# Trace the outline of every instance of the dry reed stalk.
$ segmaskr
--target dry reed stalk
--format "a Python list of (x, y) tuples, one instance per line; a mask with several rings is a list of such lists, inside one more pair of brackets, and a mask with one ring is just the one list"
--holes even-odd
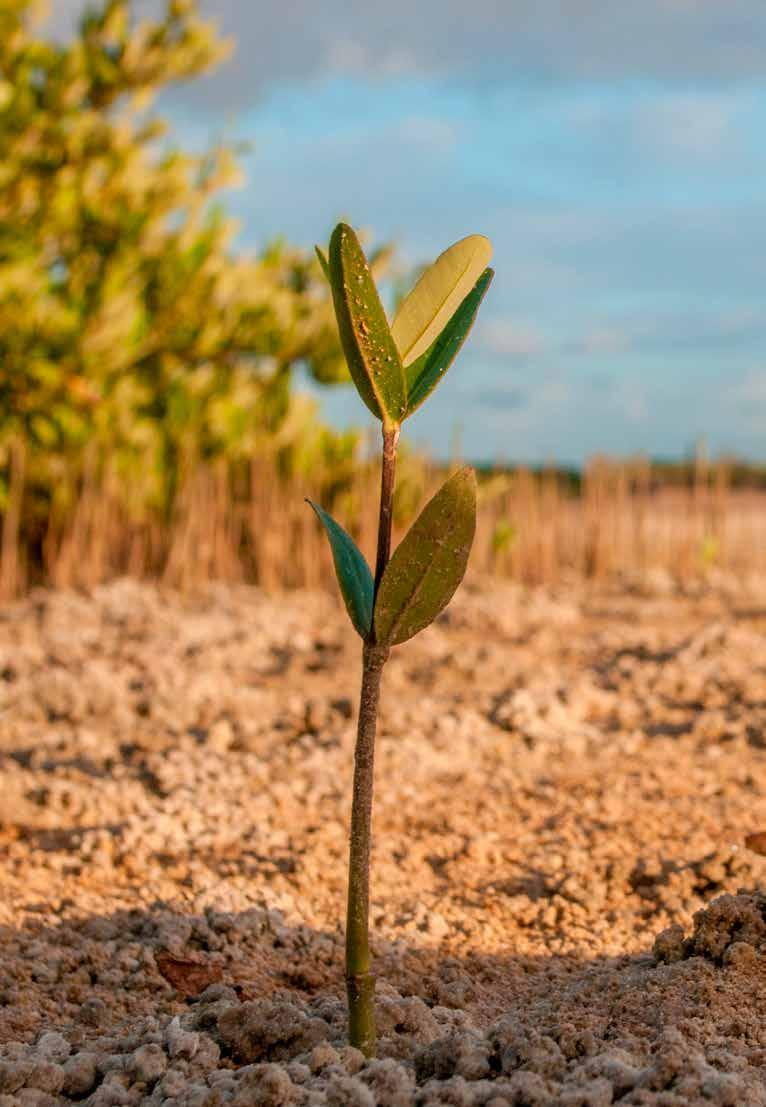
[[(29, 461), (21, 442), (10, 447), (6, 458), (8, 494), (0, 532), (0, 595), (5, 601), (19, 595), (30, 582), (88, 589), (117, 575), (158, 576), (171, 586), (191, 590), (210, 580), (255, 582), (267, 589), (332, 587), (333, 571), (326, 544), (311, 516), (302, 509), (304, 495), (316, 500), (340, 482), (334, 473), (317, 471), (310, 478), (284, 478), (275, 457), (267, 455), (236, 466), (221, 460), (208, 465), (188, 459), (168, 519), (142, 505), (141, 489), (124, 489), (110, 460), (86, 455), (80, 473), (61, 471), (61, 499), (53, 504), (38, 548), (26, 532)], [(729, 465), (698, 460), (685, 484), (665, 479), (643, 458), (619, 462), (597, 457), (585, 468), (580, 493), (556, 471), (496, 473), (487, 480), (474, 550), (474, 570), (514, 579), (531, 586), (556, 583), (575, 574), (599, 582), (618, 573), (640, 576), (659, 569), (682, 581), (700, 578), (715, 567), (741, 574), (766, 572), (766, 491), (732, 488)], [(361, 460), (336, 491), (339, 508), (362, 549), (373, 549), (379, 467)], [(404, 505), (419, 500), (441, 480), (438, 467), (413, 461), (411, 471), (401, 481), (405, 496), (395, 517), (395, 541), (410, 521)]]
[(14, 438), (9, 446), (9, 480), (7, 506), (2, 519), (2, 530), (0, 534), (0, 597), (3, 601), (12, 600), (23, 591), (25, 581), (24, 562), (24, 552), (21, 541), (22, 507), (25, 487), (26, 451), (22, 438)]

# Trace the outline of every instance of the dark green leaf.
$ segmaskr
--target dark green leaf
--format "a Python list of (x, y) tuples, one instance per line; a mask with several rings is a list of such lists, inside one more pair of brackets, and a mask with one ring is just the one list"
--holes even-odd
[(409, 639), (432, 622), (448, 603), (464, 575), (475, 530), (476, 512), (476, 479), (472, 469), (464, 468), (450, 478), (425, 507), (394, 553), (382, 577), (375, 603), (374, 623), (376, 642), (394, 645)]
[(314, 247), (316, 255), (325, 277), (330, 284), (331, 282), (329, 264), (326, 256), (320, 247), (318, 245)]
[(335, 228), (330, 242), (329, 255), (330, 280), (341, 342), (352, 378), (362, 399), (368, 407), (387, 427), (398, 426), (406, 412), (406, 381), (403, 366), (364, 253), (352, 228), (342, 223)]
[(456, 358), (472, 326), (479, 308), (494, 275), (493, 270), (488, 268), (483, 273), (429, 349), (405, 369), (408, 380), (408, 399), (407, 416), (415, 411), (431, 393)]
[(308, 502), (315, 512), (326, 530), (332, 551), (336, 574), (347, 611), (355, 628), (362, 638), (366, 638), (371, 627), (374, 589), (374, 581), (366, 561), (351, 537), (329, 514), (316, 504), (309, 500)]

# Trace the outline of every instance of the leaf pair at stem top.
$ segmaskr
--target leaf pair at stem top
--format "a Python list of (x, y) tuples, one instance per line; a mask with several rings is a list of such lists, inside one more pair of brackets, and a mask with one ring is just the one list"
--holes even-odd
[[(456, 356), (471, 327), (494, 273), (485, 266), (491, 255), (491, 245), (483, 235), (468, 236), (449, 248), (426, 270), (401, 305), (390, 327), (366, 259), (353, 228), (339, 223), (331, 238), (328, 260), (318, 247), (317, 254), (331, 286), (341, 342), (352, 378), (365, 404), (382, 421), (384, 434), (397, 437), (400, 423), (429, 396)], [(464, 575), (476, 525), (476, 484), (474, 472), (467, 467), (452, 476), (425, 507), (388, 562), (376, 589), (368, 564), (350, 536), (320, 506), (312, 505), (327, 532), (345, 605), (356, 630), (365, 641), (386, 647), (404, 642), (432, 622), (450, 600)]]
[(402, 302), (390, 326), (380, 300), (365, 254), (352, 227), (340, 222), (332, 234), (327, 258), (317, 246), (318, 256), (331, 287), (340, 338), (351, 376), (363, 401), (388, 430), (396, 427), (425, 401), (454, 360), (469, 331), (494, 272), (486, 267), (492, 253), (490, 241), (481, 235), (467, 236), (442, 253), (420, 278)]

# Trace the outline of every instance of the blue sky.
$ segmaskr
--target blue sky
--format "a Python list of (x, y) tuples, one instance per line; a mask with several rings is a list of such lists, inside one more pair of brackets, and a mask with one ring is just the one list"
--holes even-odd
[[(643, 0), (641, 5), (590, 0), (477, 0), (469, 7), (448, 0), (347, 5), (335, 0), (208, 1), (201, 8), (239, 41), (238, 53), (218, 75), (173, 95), (166, 105), (181, 135), (196, 143), (225, 132), (252, 141), (254, 150), (243, 159), (248, 185), (231, 198), (246, 248), (278, 233), (306, 246), (325, 239), (339, 216), (369, 230), (372, 240), (394, 240), (403, 264), (425, 262), (458, 237), (480, 230), (494, 242), (496, 278), (469, 343), (427, 406), (408, 424), (416, 438), (440, 454), (458, 423), (468, 457), (577, 462), (596, 451), (680, 456), (703, 436), (711, 452), (766, 457), (766, 4), (761, 0)], [(350, 388), (321, 394), (323, 409), (335, 422), (359, 422), (364, 413)], [(77, 4), (59, 0), (53, 15), (63, 21)]]

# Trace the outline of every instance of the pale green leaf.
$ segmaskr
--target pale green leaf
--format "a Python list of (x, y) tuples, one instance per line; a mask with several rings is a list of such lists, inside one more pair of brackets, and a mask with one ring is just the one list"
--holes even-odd
[(479, 308), (494, 275), (492, 269), (486, 269), (429, 349), (406, 368), (408, 383), (408, 416), (420, 406), (437, 385), (458, 354), (472, 326)]
[(392, 324), (391, 331), (404, 365), (408, 365), (426, 352), (474, 286), (491, 259), (493, 246), (485, 236), (476, 234), (466, 237), (445, 250), (425, 271), (400, 305)]

